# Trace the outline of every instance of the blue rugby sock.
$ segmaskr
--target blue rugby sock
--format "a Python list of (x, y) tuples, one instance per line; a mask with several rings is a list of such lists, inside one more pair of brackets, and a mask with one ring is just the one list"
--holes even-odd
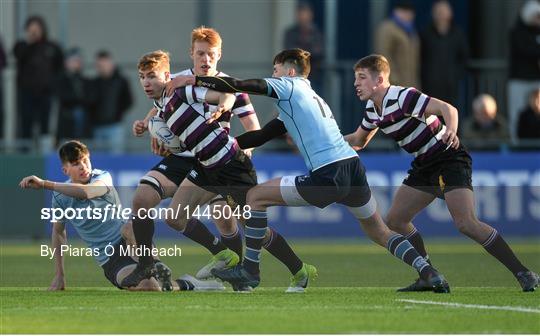
[(255, 275), (259, 274), (259, 266), (262, 243), (267, 229), (267, 211), (259, 211), (251, 210), (250, 217), (246, 222), (244, 234), (246, 242), (246, 249), (243, 264), (246, 270), (250, 273)]
[(403, 261), (417, 270), (419, 274), (423, 271), (431, 271), (431, 267), (427, 261), (419, 254), (409, 241), (405, 239), (402, 235), (397, 233), (389, 238), (387, 245), (388, 250), (395, 256)]

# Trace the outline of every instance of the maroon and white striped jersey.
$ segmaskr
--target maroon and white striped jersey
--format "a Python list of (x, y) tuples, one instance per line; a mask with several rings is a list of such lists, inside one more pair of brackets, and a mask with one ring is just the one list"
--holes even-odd
[(373, 101), (369, 100), (366, 106), (365, 115), (360, 126), (365, 130), (370, 131), (379, 127), (386, 134), (393, 138), (398, 144), (402, 148), (409, 153), (413, 154), (418, 160), (424, 160), (437, 153), (444, 151), (447, 145), (444, 144), (441, 139), (446, 130), (446, 126), (441, 122), (437, 116), (433, 115), (426, 117), (424, 113), (430, 97), (413, 88), (408, 88), (397, 86), (390, 86), (382, 102), (382, 111), (377, 112)]
[[(246, 93), (236, 93), (236, 100), (233, 106), (232, 110), (222, 114), (218, 120), (221, 126), (229, 132), (230, 130), (230, 121), (233, 114), (240, 118), (242, 118), (255, 113), (255, 111), (250, 99), (249, 95)], [(181, 75), (194, 75), (193, 69), (187, 69), (180, 72), (171, 75), (171, 78)], [(228, 75), (222, 72), (218, 72), (215, 76), (224, 77), (229, 77)]]
[(185, 146), (187, 150), (193, 153), (195, 157), (201, 164), (204, 168), (216, 168), (225, 164), (231, 160), (239, 149), (235, 139), (230, 136), (228, 132), (217, 121), (207, 124), (207, 120), (210, 118), (211, 112), (210, 106), (203, 101), (208, 90), (204, 88), (190, 86), (186, 86), (175, 90), (174, 94), (170, 97), (162, 97), (159, 101), (155, 101), (155, 105), (158, 109), (158, 116), (165, 120), (169, 128), (180, 140)]

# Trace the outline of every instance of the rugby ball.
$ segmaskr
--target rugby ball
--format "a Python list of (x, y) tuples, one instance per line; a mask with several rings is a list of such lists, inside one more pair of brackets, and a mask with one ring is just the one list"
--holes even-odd
[(155, 116), (149, 120), (148, 127), (149, 133), (167, 148), (170, 152), (174, 153), (178, 153), (182, 152), (186, 150), (185, 146), (180, 140), (169, 128), (163, 119), (159, 117)]

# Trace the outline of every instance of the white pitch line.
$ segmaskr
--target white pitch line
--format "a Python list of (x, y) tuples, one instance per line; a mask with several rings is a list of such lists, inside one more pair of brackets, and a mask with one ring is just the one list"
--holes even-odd
[(523, 307), (513, 306), (497, 306), (485, 305), (467, 304), (448, 302), (426, 301), (419, 300), (403, 299), (397, 299), (396, 301), (411, 303), (424, 304), (438, 305), (455, 307), (460, 308), (467, 308), (480, 309), (493, 310), (512, 311), (530, 313), (540, 313), (540, 309), (536, 309)]

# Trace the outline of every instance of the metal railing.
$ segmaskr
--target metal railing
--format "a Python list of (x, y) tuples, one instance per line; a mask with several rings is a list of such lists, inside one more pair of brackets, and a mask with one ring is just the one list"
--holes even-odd
[[(324, 81), (320, 94), (329, 103), (344, 134), (352, 132), (357, 128), (363, 117), (365, 103), (359, 101), (354, 92), (354, 75), (352, 68), (355, 60), (342, 60), (337, 63), (324, 66), (322, 70)], [(471, 60), (468, 64), (466, 77), (461, 86), (461, 109), (460, 114), (462, 118), (471, 115), (471, 108), (473, 98), (481, 93), (490, 93), (498, 103), (498, 110), (502, 115), (506, 115), (506, 103), (507, 65), (505, 60)], [(0, 138), (0, 153), (15, 152), (45, 153), (55, 149), (55, 144), (52, 136), (45, 136), (31, 140), (16, 139), (12, 142)], [(472, 149), (505, 151), (512, 150), (540, 150), (540, 140), (493, 141), (489, 142), (462, 141)], [(265, 63), (231, 63), (223, 62), (221, 68), (239, 77), (264, 77), (270, 75), (271, 68)], [(380, 151), (393, 151), (398, 150), (397, 145), (390, 139), (378, 135), (370, 144), (369, 150)], [(126, 141), (125, 153), (148, 152), (148, 142), (143, 140)], [(137, 96), (138, 84), (137, 79), (134, 73), (126, 70), (134, 68), (136, 64), (121, 64), (125, 74), (130, 78), (133, 92)], [(265, 101), (262, 108), (256, 105), (259, 116), (263, 123), (271, 118), (274, 112)], [(288, 145), (284, 142), (278, 142), (265, 147), (261, 150), (286, 150)], [(101, 144), (91, 139), (84, 140), (96, 150), (101, 151), (110, 150)], [(190, 66), (187, 64), (173, 64), (172, 69), (180, 69)], [(127, 130), (136, 116), (125, 120)], [(142, 114), (137, 111), (146, 108), (136, 105), (137, 115)]]

